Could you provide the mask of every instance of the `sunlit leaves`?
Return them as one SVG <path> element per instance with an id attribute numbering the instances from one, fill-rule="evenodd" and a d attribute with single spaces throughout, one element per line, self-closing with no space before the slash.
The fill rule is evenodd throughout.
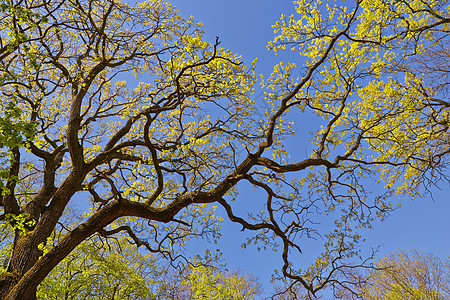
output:
<path id="1" fill-rule="evenodd" d="M 443 161 L 447 156 L 448 102 L 439 100 L 436 89 L 425 84 L 432 71 L 426 68 L 419 70 L 416 63 L 446 43 L 449 22 L 447 4 L 441 1 L 374 1 L 349 2 L 296 1 L 296 14 L 289 16 L 282 15 L 273 27 L 276 36 L 267 47 L 276 53 L 287 48 L 300 55 L 298 62 L 278 64 L 269 78 L 262 82 L 270 105 L 265 116 L 279 115 L 274 126 L 276 132 L 271 149 L 274 161 L 292 168 L 299 166 L 289 162 L 301 160 L 303 156 L 285 149 L 277 129 L 286 128 L 291 120 L 293 129 L 305 127 L 302 116 L 306 115 L 318 125 L 312 132 L 312 151 L 305 150 L 310 159 L 327 159 L 332 166 L 310 166 L 309 173 L 302 178 L 292 177 L 292 183 L 287 184 L 278 167 L 268 168 L 277 173 L 268 171 L 271 181 L 260 175 L 259 180 L 277 187 L 277 193 L 267 193 L 277 200 L 276 214 L 288 229 L 289 220 L 296 223 L 299 215 L 286 209 L 289 205 L 279 203 L 284 196 L 291 201 L 305 201 L 306 192 L 288 194 L 286 190 L 299 191 L 294 183 L 299 182 L 308 189 L 310 207 L 320 207 L 322 212 L 334 219 L 334 226 L 318 230 L 326 235 L 328 242 L 318 260 L 303 276 L 311 282 L 317 282 L 317 288 L 326 280 L 321 274 L 333 273 L 336 261 L 345 260 L 357 255 L 360 237 L 354 228 L 368 227 L 377 218 L 383 220 L 393 208 L 392 196 L 417 197 L 424 179 L 442 176 Z M 381 184 L 372 194 L 366 187 Z M 300 274 L 289 265 L 289 274 Z M 307 220 L 315 222 L 314 213 Z M 435 68 L 436 72 L 443 72 L 441 68 Z"/>
<path id="2" fill-rule="evenodd" d="M 372 269 L 362 273 L 355 270 L 351 272 L 351 276 L 359 279 L 359 284 L 354 288 L 349 286 L 340 289 L 339 294 L 343 299 L 359 299 L 358 296 L 367 299 L 378 299 L 381 297 L 391 299 L 403 299 L 407 298 L 418 299 L 446 299 L 449 295 L 449 283 L 450 267 L 448 258 L 444 259 L 439 258 L 430 253 L 420 252 L 414 249 L 400 250 L 392 252 L 375 262 Z"/>
<path id="3" fill-rule="evenodd" d="M 40 161 L 36 171 L 43 178 L 38 191 L 19 196 L 14 209 L 28 211 L 37 223 L 30 236 L 14 244 L 19 257 L 36 257 L 35 261 L 24 263 L 16 273 L 30 279 L 48 266 L 54 266 L 77 245 L 97 232 L 107 240 L 124 233 L 130 242 L 174 261 L 192 237 L 202 237 L 217 241 L 222 216 L 216 215 L 214 202 L 223 206 L 229 219 L 256 233 L 249 237 L 248 244 L 255 243 L 258 250 L 282 248 L 283 265 L 280 274 L 295 284 L 300 284 L 312 294 L 335 281 L 353 259 L 360 258 L 358 229 L 371 226 L 373 220 L 385 218 L 394 208 L 390 198 L 395 195 L 416 195 L 425 175 L 431 174 L 447 154 L 448 102 L 439 99 L 439 90 L 427 84 L 426 73 L 418 70 L 415 63 L 445 37 L 449 24 L 445 2 L 359 1 L 344 5 L 340 2 L 295 1 L 296 15 L 282 17 L 274 26 L 276 37 L 267 47 L 276 52 L 288 48 L 300 58 L 293 62 L 279 62 L 268 79 L 261 78 L 267 111 L 259 115 L 254 106 L 255 62 L 249 67 L 244 66 L 240 56 L 222 48 L 219 39 L 208 41 L 204 39 L 201 25 L 192 18 L 183 19 L 174 7 L 161 1 L 153 0 L 137 4 L 105 0 L 40 2 L 45 19 L 8 5 L 2 8 L 8 21 L 14 13 L 30 18 L 15 27 L 5 27 L 5 33 L 17 31 L 3 40 L 2 49 L 6 63 L 2 98 L 16 101 L 7 107 L 0 121 L 5 136 L 0 143 L 9 147 L 27 145 L 31 153 L 22 158 L 27 167 L 32 159 Z M 192 297 L 235 297 L 226 287 L 242 279 L 238 276 L 231 281 L 217 279 L 220 274 L 207 269 L 192 269 Z M 52 237 L 67 204 L 88 199 L 82 216 L 62 240 Z M 245 219 L 236 215 L 230 198 L 239 200 L 238 196 L 245 183 L 258 191 L 258 202 L 250 208 Z M 105 247 L 98 247 L 100 256 L 88 257 L 88 261 L 102 260 L 113 278 L 130 276 L 116 256 L 103 259 Z M 319 238 L 315 261 L 298 266 L 294 263 L 303 253 L 303 240 Z M 23 169 L 18 160 L 14 170 L 10 167 L 9 196 L 1 204 L 9 207 L 16 200 L 14 183 Z M 10 223 L 24 214 L 7 214 Z M 15 62 L 9 56 L 13 50 L 19 53 Z M 310 143 L 301 144 L 300 138 L 306 138 Z M 119 283 L 107 277 L 112 286 Z M 22 33 L 20 25 L 30 27 Z"/>
<path id="4" fill-rule="evenodd" d="M 190 291 L 190 299 L 228 299 L 233 300 L 241 299 L 245 300 L 250 299 L 256 299 L 253 297 L 259 293 L 259 287 L 253 278 L 237 273 L 238 272 L 227 274 L 210 268 L 199 266 L 201 267 L 191 267 L 183 283 L 188 286 Z"/>
<path id="5" fill-rule="evenodd" d="M 57 267 L 52 272 L 39 288 L 37 295 L 37 299 L 59 299 L 63 297 L 70 299 L 82 299 L 86 297 L 93 299 L 102 299 L 107 296 L 119 299 L 161 299 L 155 297 L 160 293 L 159 289 L 164 288 L 164 283 L 161 277 L 161 269 L 158 270 L 158 263 L 153 256 L 142 254 L 125 241 L 118 241 L 111 249 L 102 249 L 100 240 L 93 240 L 82 244 Z"/>

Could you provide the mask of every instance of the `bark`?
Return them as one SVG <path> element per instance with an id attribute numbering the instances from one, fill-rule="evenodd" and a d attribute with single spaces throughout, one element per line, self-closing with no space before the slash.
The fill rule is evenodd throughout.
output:
<path id="1" fill-rule="evenodd" d="M 22 293 L 18 296 L 12 296 L 7 294 L 12 290 L 17 289 L 17 284 L 23 281 L 31 269 L 35 267 L 40 262 L 39 258 L 43 252 L 37 248 L 41 243 L 45 243 L 47 238 L 51 235 L 67 204 L 74 194 L 78 191 L 85 176 L 85 173 L 71 173 L 66 180 L 55 193 L 50 204 L 43 213 L 36 226 L 33 230 L 22 235 L 18 235 L 15 241 L 13 251 L 6 275 L 0 278 L 0 299 L 8 299 L 33 300 L 36 296 L 36 288 L 43 278 L 36 284 L 26 281 L 27 288 L 25 293 Z M 75 248 L 78 244 L 77 242 L 71 249 Z"/>
<path id="2" fill-rule="evenodd" d="M 30 235 L 20 237 L 14 248 L 13 255 L 11 258 L 10 264 L 7 272 L 1 275 L 0 280 L 0 299 L 7 299 L 8 292 L 16 286 L 20 279 L 23 275 L 25 271 L 30 269 L 35 263 L 39 258 L 41 252 L 33 242 Z M 25 296 L 17 299 L 30 300 L 36 299 L 36 286 Z"/>
<path id="3" fill-rule="evenodd" d="M 42 254 L 38 247 L 52 231 L 63 211 L 54 206 L 58 204 L 64 207 L 77 190 L 84 177 L 71 174 L 66 181 L 56 193 L 51 204 L 44 213 L 39 223 L 33 232 L 20 238 L 14 250 L 10 265 L 12 270 L 0 279 L 1 292 L 0 299 L 9 300 L 35 300 L 37 286 L 41 283 L 55 266 L 60 262 L 78 245 L 87 238 L 122 216 L 134 216 L 166 223 L 171 221 L 181 210 L 193 203 L 210 203 L 218 200 L 241 179 L 244 174 L 256 163 L 256 158 L 250 154 L 236 169 L 234 173 L 225 179 L 211 192 L 190 192 L 180 196 L 163 208 L 155 208 L 148 204 L 129 201 L 124 199 L 114 201 L 106 205 L 86 221 L 64 237 L 58 244 L 44 256 L 39 259 Z"/>

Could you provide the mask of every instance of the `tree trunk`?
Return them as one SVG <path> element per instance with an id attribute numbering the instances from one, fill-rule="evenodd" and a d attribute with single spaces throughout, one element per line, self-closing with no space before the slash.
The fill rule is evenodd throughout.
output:
<path id="1" fill-rule="evenodd" d="M 22 277 L 37 261 L 42 253 L 38 248 L 33 241 L 31 233 L 21 236 L 20 236 L 15 244 L 8 269 L 6 273 L 0 275 L 0 299 L 5 299 L 8 294 L 19 281 Z M 35 289 L 21 300 L 32 300 L 36 299 L 36 289 Z"/>

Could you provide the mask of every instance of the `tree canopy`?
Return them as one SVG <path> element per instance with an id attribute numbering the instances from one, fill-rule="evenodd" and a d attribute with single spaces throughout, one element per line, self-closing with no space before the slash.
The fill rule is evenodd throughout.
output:
<path id="1" fill-rule="evenodd" d="M 105 249 L 117 239 L 122 239 L 170 261 L 184 261 L 180 251 L 194 237 L 219 238 L 221 221 L 225 218 L 240 225 L 252 234 L 248 241 L 264 248 L 280 250 L 283 262 L 273 279 L 284 281 L 287 291 L 300 287 L 312 296 L 324 288 L 354 288 L 359 283 L 347 281 L 349 268 L 366 267 L 369 257 L 361 257 L 359 228 L 370 227 L 374 220 L 383 219 L 394 209 L 390 199 L 398 196 L 415 197 L 421 195 L 423 184 L 444 179 L 448 156 L 449 102 L 445 100 L 449 83 L 434 79 L 448 76 L 448 35 L 450 27 L 449 4 L 445 1 L 362 0 L 349 2 L 294 1 L 296 15 L 284 16 L 274 25 L 275 37 L 268 45 L 270 51 L 293 51 L 299 59 L 292 62 L 280 62 L 269 77 L 255 75 L 255 61 L 247 67 L 241 57 L 221 47 L 220 40 L 204 41 L 201 23 L 192 18 L 184 19 L 171 4 L 156 0 L 133 4 L 116 0 L 5 0 L 0 3 L 1 14 L 0 55 L 2 66 L 0 132 L 2 175 L 0 211 L 3 265 L 0 276 L 0 299 L 34 299 L 39 285 L 74 252 L 95 236 Z M 297 264 L 306 240 L 320 237 L 321 243 L 316 260 L 304 265 Z M 258 190 L 259 204 L 243 214 L 235 208 L 244 201 L 239 192 L 248 187 Z M 262 118 L 255 112 L 254 93 L 257 83 L 261 84 L 268 108 Z M 72 203 L 89 203 L 76 219 L 68 222 L 65 211 Z M 315 128 L 309 134 L 301 130 L 304 115 L 314 119 Z M 311 143 L 306 154 L 289 143 L 301 140 Z M 217 215 L 216 206 L 224 207 L 225 215 Z M 210 273 L 204 280 L 212 280 L 217 275 Z M 195 292 L 210 293 L 199 288 Z"/>
<path id="2" fill-rule="evenodd" d="M 353 276 L 357 277 L 360 282 L 359 288 L 351 293 L 341 290 L 343 299 L 385 299 L 447 299 L 450 295 L 450 263 L 449 259 L 443 260 L 429 253 L 424 253 L 414 249 L 408 250 L 395 251 L 376 261 L 373 267 L 362 274 L 354 273 Z"/>
<path id="3" fill-rule="evenodd" d="M 231 272 L 226 270 L 217 263 L 212 266 L 207 267 L 193 263 L 187 265 L 180 270 L 171 267 L 168 263 L 157 259 L 155 255 L 142 253 L 132 244 L 122 239 L 103 247 L 101 239 L 93 238 L 82 243 L 54 268 L 43 282 L 38 286 L 37 299 L 47 300 L 54 299 L 113 299 L 174 300 L 203 299 L 220 299 L 241 300 L 252 299 L 261 292 L 260 285 L 255 278 L 237 271 Z"/>

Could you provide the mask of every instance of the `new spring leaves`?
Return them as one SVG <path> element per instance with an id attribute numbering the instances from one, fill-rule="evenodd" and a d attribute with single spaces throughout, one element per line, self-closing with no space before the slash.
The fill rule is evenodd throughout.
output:
<path id="1" fill-rule="evenodd" d="M 420 195 L 422 182 L 440 180 L 447 157 L 448 102 L 444 99 L 446 90 L 429 79 L 437 74 L 430 66 L 432 57 L 439 57 L 449 29 L 448 4 L 442 1 L 365 1 L 344 3 L 296 1 L 297 14 L 283 18 L 273 26 L 277 37 L 267 46 L 276 52 L 289 49 L 295 52 L 294 61 L 279 63 L 268 78 L 258 79 L 254 71 L 256 61 L 247 68 L 239 56 L 222 48 L 219 40 L 203 41 L 201 25 L 192 18 L 184 20 L 173 6 L 159 1 L 148 1 L 134 5 L 115 1 L 89 0 L 4 2 L 0 53 L 3 67 L 2 102 L 14 100 L 22 112 L 20 122 L 32 125 L 36 133 L 26 136 L 29 152 L 22 151 L 23 145 L 3 146 L 2 151 L 11 153 L 7 173 L 3 178 L 1 217 L 4 225 L 19 216 L 30 225 L 21 229 L 2 225 L 5 267 L 0 278 L 1 297 L 7 299 L 32 299 L 40 282 L 76 247 L 94 235 L 100 235 L 107 245 L 117 235 L 166 258 L 179 261 L 182 248 L 194 237 L 219 238 L 219 222 L 225 217 L 253 233 L 248 243 L 257 243 L 258 247 L 279 249 L 283 262 L 277 276 L 289 286 L 300 285 L 313 294 L 326 287 L 352 287 L 352 283 L 342 280 L 348 267 L 365 266 L 364 256 L 360 260 L 358 228 L 369 226 L 375 218 L 384 218 L 392 209 L 391 198 L 397 195 Z M 296 263 L 305 241 L 317 237 L 323 237 L 317 260 L 301 266 Z M 260 207 L 237 213 L 236 204 L 246 200 L 239 194 L 249 186 L 261 191 Z M 262 119 L 256 115 L 253 93 L 258 82 L 262 83 L 268 108 Z M 69 223 L 64 213 L 66 208 L 88 197 L 90 207 Z M 302 114 L 316 118 L 317 129 L 309 135 L 302 132 Z M 298 141 L 304 137 L 307 153 L 289 145 L 289 141 Z M 32 11 L 29 22 L 23 22 L 22 11 Z M 227 214 L 218 217 L 214 206 L 222 206 Z M 325 228 L 317 224 L 330 219 L 335 221 Z"/>

